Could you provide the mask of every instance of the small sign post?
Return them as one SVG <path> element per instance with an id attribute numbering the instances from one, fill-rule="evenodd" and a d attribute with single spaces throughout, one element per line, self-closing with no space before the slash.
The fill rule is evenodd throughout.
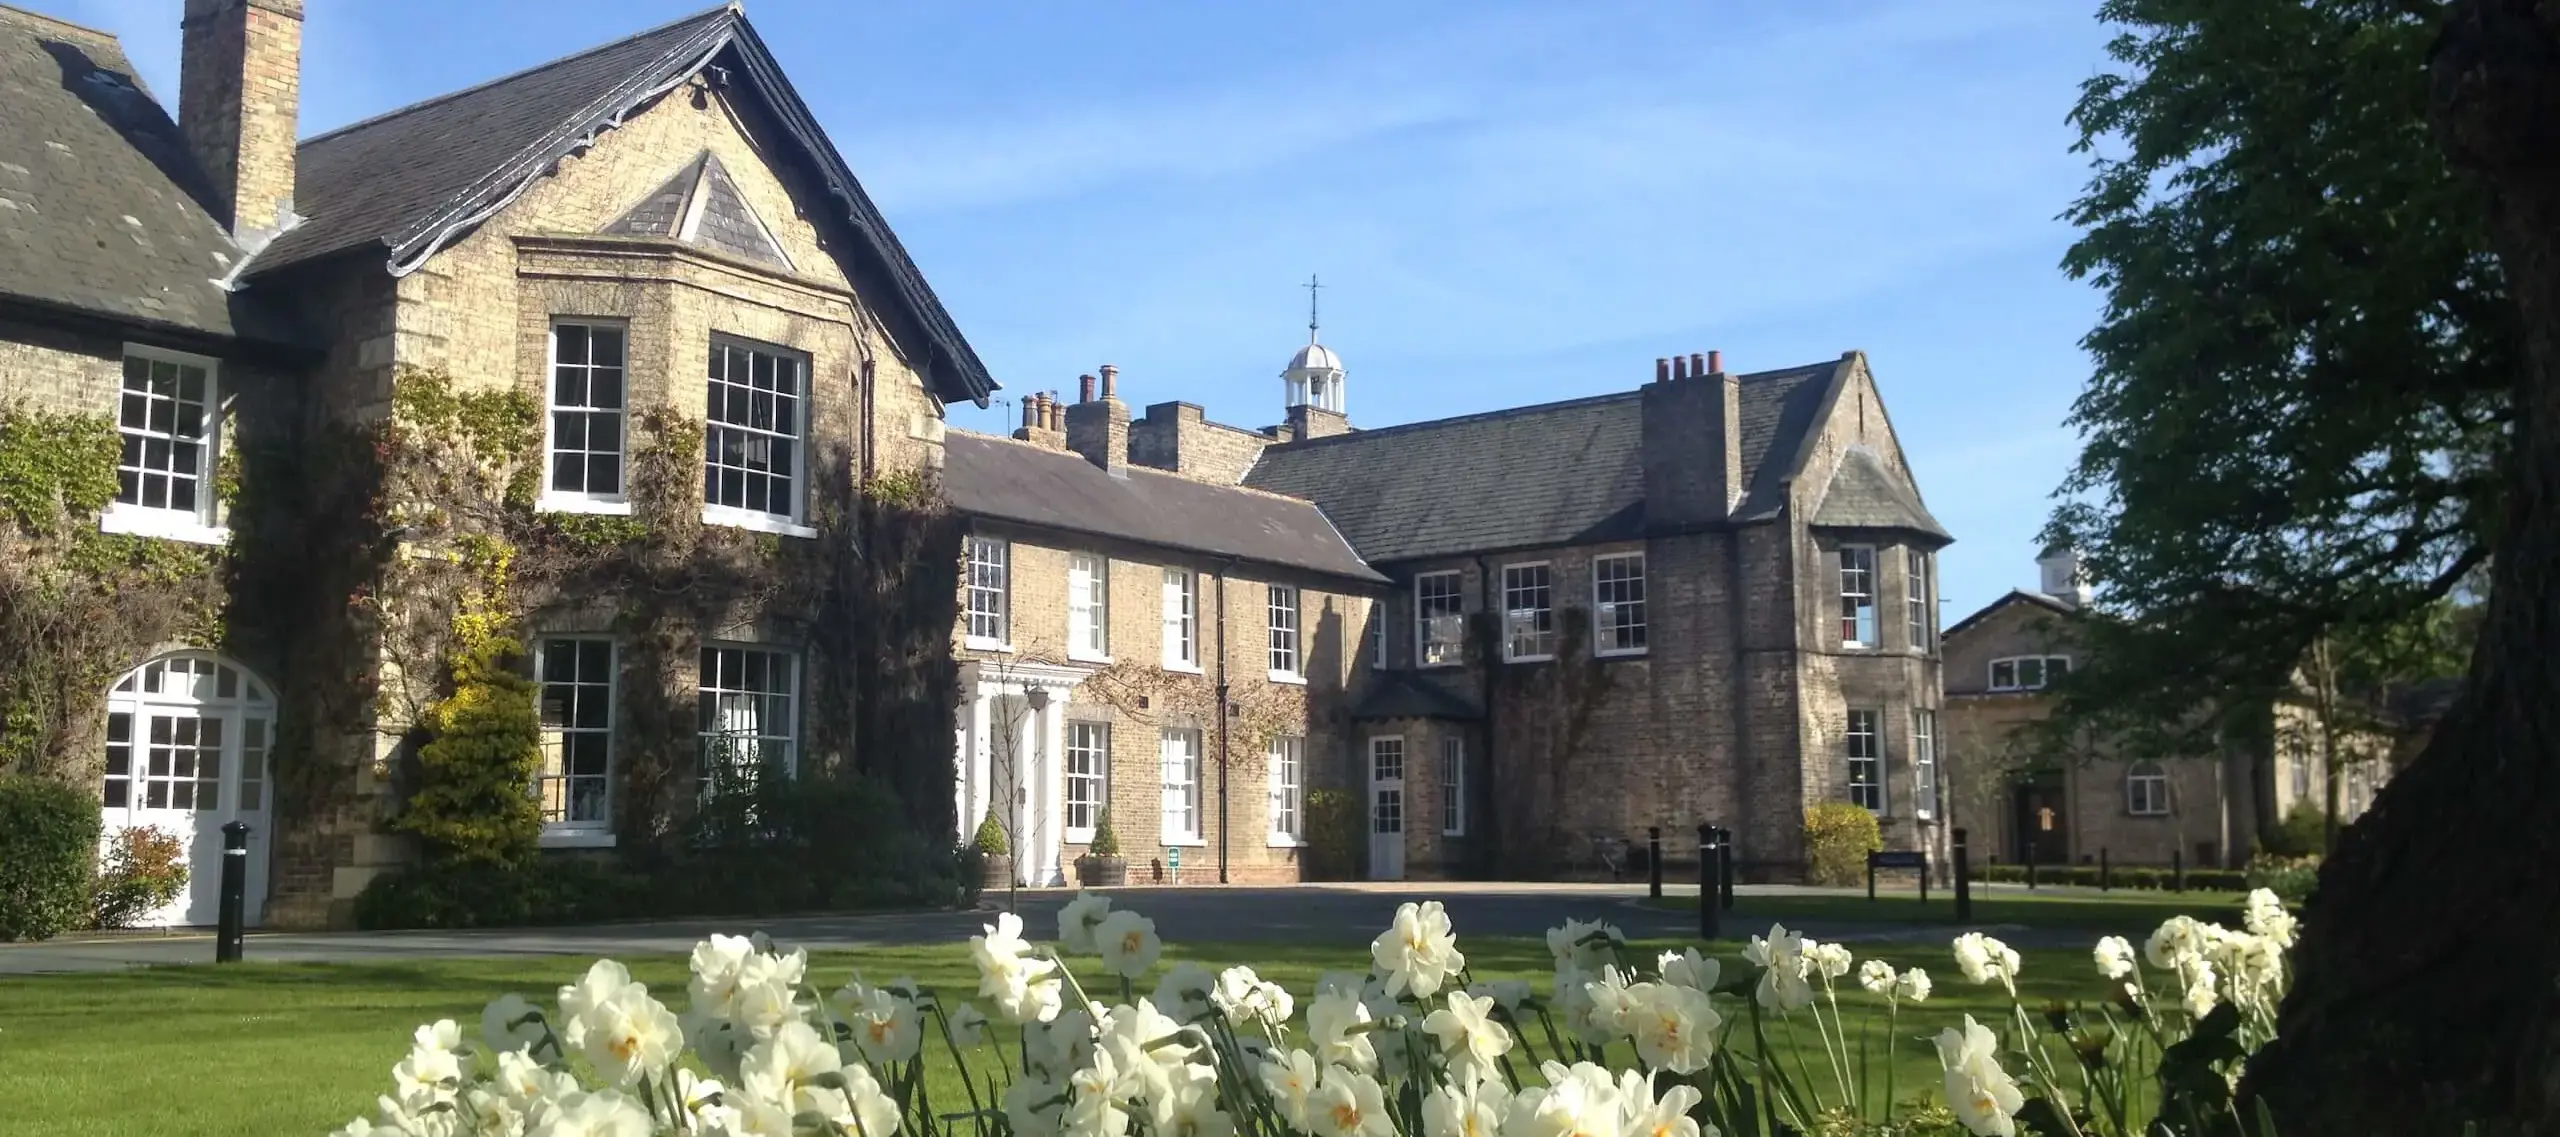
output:
<path id="1" fill-rule="evenodd" d="M 1168 863 L 1171 871 L 1174 884 L 1179 885 L 1180 881 L 1181 859 L 1180 847 L 1168 847 Z"/>
<path id="2" fill-rule="evenodd" d="M 1877 899 L 1876 878 L 1879 869 L 1918 869 L 1920 898 L 1923 903 L 1927 902 L 1929 882 L 1927 853 L 1920 851 L 1874 851 L 1867 854 L 1867 890 L 1870 901 Z"/>

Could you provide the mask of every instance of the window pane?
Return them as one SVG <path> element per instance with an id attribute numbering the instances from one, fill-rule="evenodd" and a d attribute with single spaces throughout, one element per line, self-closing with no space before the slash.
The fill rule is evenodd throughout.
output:
<path id="1" fill-rule="evenodd" d="M 761 350 L 730 345 L 715 345 L 708 403 L 711 420 L 706 432 L 706 499 L 712 503 L 787 518 L 797 516 L 800 425 L 796 376 L 800 361 Z M 724 355 L 729 363 L 725 376 L 721 371 Z"/>

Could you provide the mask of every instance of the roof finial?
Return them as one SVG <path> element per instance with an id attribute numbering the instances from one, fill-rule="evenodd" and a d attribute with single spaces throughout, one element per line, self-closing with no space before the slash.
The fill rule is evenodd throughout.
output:
<path id="1" fill-rule="evenodd" d="M 1318 330 L 1318 302 L 1317 290 L 1322 287 L 1315 275 L 1311 274 L 1309 282 L 1304 286 L 1310 290 L 1310 344 L 1316 343 Z"/>

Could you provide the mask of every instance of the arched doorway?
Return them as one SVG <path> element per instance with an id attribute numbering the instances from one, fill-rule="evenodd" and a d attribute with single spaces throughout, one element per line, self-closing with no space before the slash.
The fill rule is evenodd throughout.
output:
<path id="1" fill-rule="evenodd" d="M 148 926 L 212 925 L 218 921 L 223 824 L 236 819 L 251 826 L 244 911 L 248 924 L 258 924 L 265 896 L 272 801 L 268 751 L 274 734 L 275 704 L 271 687 L 238 665 L 209 653 L 190 651 L 160 656 L 124 676 L 110 692 L 101 817 L 108 838 L 129 826 L 152 826 L 179 838 L 190 870 L 188 887 L 175 901 L 139 921 Z"/>

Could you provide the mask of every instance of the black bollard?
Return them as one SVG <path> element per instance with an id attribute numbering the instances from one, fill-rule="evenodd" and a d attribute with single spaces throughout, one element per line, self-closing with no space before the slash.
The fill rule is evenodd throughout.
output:
<path id="1" fill-rule="evenodd" d="M 1970 921 L 1972 914 L 1972 900 L 1970 890 L 1969 854 L 1966 829 L 1956 827 L 1953 831 L 1952 853 L 1954 876 L 1955 912 L 1958 922 Z"/>
<path id="2" fill-rule="evenodd" d="M 1721 907 L 1728 912 L 1735 907 L 1735 862 L 1733 834 L 1730 829 L 1719 826 L 1717 830 L 1719 853 L 1719 882 Z"/>
<path id="3" fill-rule="evenodd" d="M 2027 887 L 2032 890 L 2038 888 L 2038 863 L 2034 846 L 2031 839 L 2024 851 L 2025 882 Z"/>
<path id="4" fill-rule="evenodd" d="M 2185 889 L 2182 849 L 2173 848 L 2172 881 L 2172 892 L 2183 893 Z"/>
<path id="5" fill-rule="evenodd" d="M 1648 831 L 1648 852 L 1649 894 L 1652 899 L 1662 898 L 1664 877 L 1662 857 L 1661 830 L 1659 826 L 1649 826 Z"/>
<path id="6" fill-rule="evenodd" d="M 224 847 L 221 865 L 216 963 L 239 962 L 242 958 L 243 946 L 248 824 L 233 820 L 222 827 Z"/>
<path id="7" fill-rule="evenodd" d="M 1715 902 L 1721 851 L 1716 842 L 1716 828 L 1709 824 L 1701 824 L 1698 828 L 1700 859 L 1699 927 L 1702 940 L 1713 941 L 1720 935 L 1721 904 Z"/>
<path id="8" fill-rule="evenodd" d="M 2098 854 L 2099 870 L 2099 882 L 2102 892 L 2111 890 L 2112 884 L 2110 859 L 2108 850 L 2103 846 Z"/>

